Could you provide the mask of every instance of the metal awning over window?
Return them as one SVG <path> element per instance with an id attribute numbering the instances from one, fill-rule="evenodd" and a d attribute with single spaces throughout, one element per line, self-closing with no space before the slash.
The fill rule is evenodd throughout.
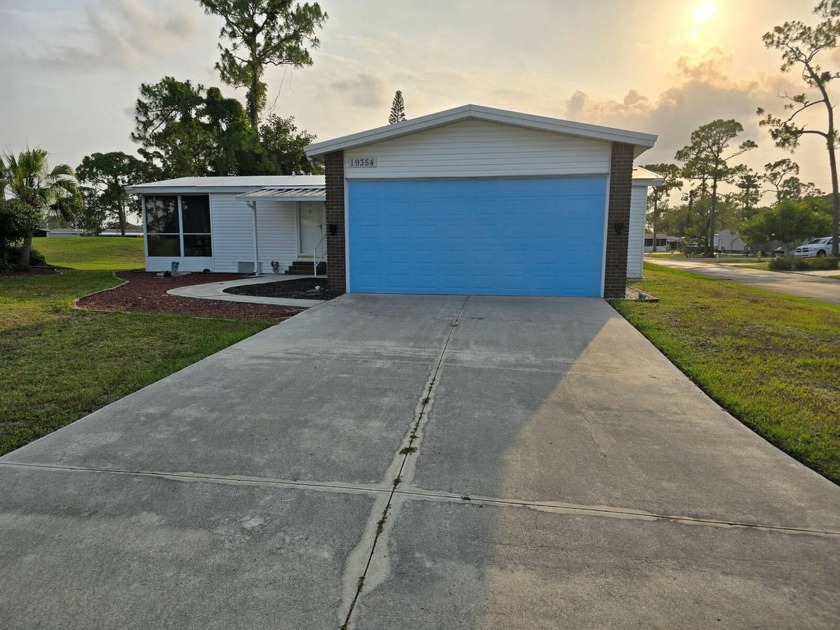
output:
<path id="1" fill-rule="evenodd" d="M 264 200 L 289 201 L 325 201 L 326 195 L 326 187 L 297 187 L 295 188 L 264 188 L 239 195 L 235 198 L 251 201 Z"/>

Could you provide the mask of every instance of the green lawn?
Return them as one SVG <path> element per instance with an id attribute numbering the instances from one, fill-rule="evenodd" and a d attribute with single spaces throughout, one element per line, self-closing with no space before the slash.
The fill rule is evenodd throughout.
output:
<path id="1" fill-rule="evenodd" d="M 636 287 L 659 298 L 660 303 L 614 302 L 616 308 L 715 400 L 752 429 L 815 470 L 840 484 L 840 307 L 801 298 L 790 297 L 645 263 L 645 280 L 631 283 Z"/>
<path id="2" fill-rule="evenodd" d="M 144 243 L 142 238 L 132 237 L 116 237 L 100 236 L 84 237 L 51 238 L 45 237 L 33 239 L 33 248 L 44 254 L 47 264 L 83 270 L 109 270 L 114 271 L 134 269 L 142 269 L 144 265 Z"/>
<path id="3" fill-rule="evenodd" d="M 0 390 L 0 454 L 6 453 L 48 433 L 267 327 L 265 322 L 198 319 L 177 315 L 110 313 L 98 313 L 72 310 L 72 299 L 118 283 L 109 270 L 137 267 L 138 242 L 142 267 L 142 240 L 103 237 L 90 239 L 38 239 L 36 247 L 49 241 L 51 263 L 81 268 L 60 274 L 0 276 Z"/>

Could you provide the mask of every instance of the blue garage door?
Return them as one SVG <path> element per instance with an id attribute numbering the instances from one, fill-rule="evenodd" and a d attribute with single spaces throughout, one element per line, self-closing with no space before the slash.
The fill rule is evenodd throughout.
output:
<path id="1" fill-rule="evenodd" d="M 583 177 L 526 179 L 378 181 L 349 181 L 348 209 L 350 290 L 354 292 L 448 294 L 601 296 L 606 177 Z"/>

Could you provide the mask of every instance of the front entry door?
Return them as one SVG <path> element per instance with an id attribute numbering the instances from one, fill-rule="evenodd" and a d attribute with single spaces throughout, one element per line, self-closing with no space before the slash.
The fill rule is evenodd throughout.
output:
<path id="1" fill-rule="evenodd" d="M 325 244 L 324 234 L 325 218 L 324 203 L 304 201 L 299 203 L 300 257 L 313 258 L 324 258 Z"/>

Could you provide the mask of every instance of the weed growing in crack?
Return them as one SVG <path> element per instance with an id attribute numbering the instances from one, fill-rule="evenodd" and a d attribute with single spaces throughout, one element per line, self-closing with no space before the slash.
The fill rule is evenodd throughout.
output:
<path id="1" fill-rule="evenodd" d="M 464 501 L 471 501 L 471 497 L 467 495 L 462 495 L 461 498 Z"/>
<path id="2" fill-rule="evenodd" d="M 423 405 L 427 405 L 430 401 L 430 397 L 426 397 L 421 400 Z"/>
<path id="3" fill-rule="evenodd" d="M 377 528 L 376 532 L 377 536 L 381 534 L 384 528 L 384 525 L 387 519 L 387 515 L 383 515 L 383 516 L 377 523 Z"/>
<path id="4" fill-rule="evenodd" d="M 400 454 L 405 455 L 416 452 L 417 451 L 417 447 L 412 446 L 408 446 L 406 447 L 405 447 L 399 451 Z M 414 437 L 412 434 L 412 439 L 414 439 Z"/>
<path id="5" fill-rule="evenodd" d="M 400 484 L 402 480 L 401 476 L 399 476 L 395 478 L 393 482 L 394 487 L 395 487 Z"/>

